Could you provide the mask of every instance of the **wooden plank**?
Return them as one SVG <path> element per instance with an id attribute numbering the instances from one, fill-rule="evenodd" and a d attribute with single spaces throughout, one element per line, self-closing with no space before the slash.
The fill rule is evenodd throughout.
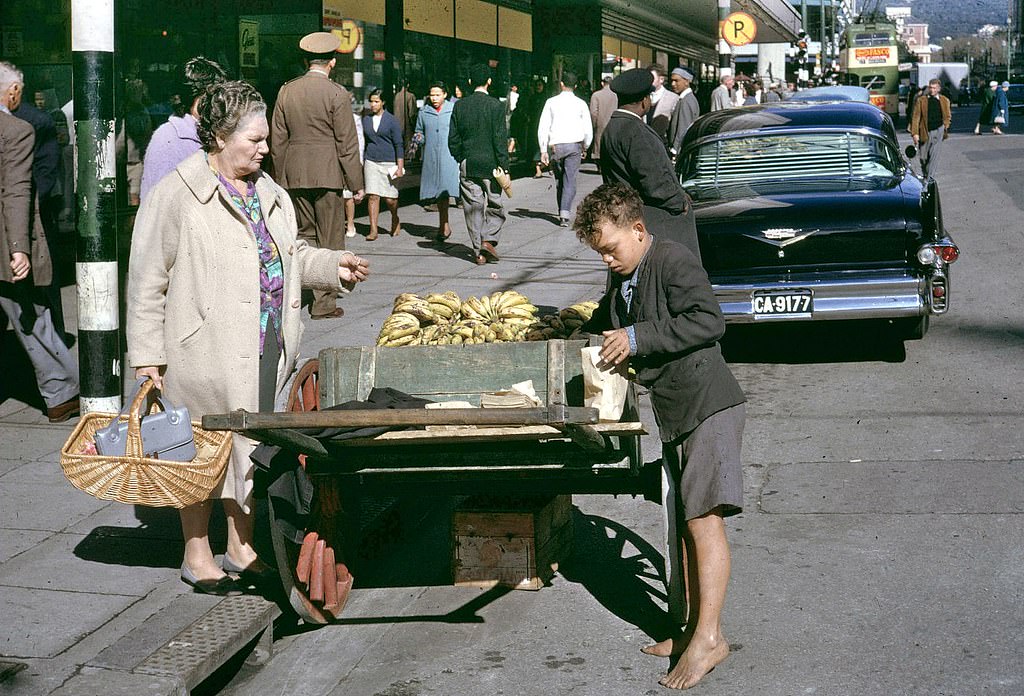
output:
<path id="1" fill-rule="evenodd" d="M 376 378 L 376 363 L 377 353 L 375 348 L 370 346 L 365 346 L 361 348 L 359 356 L 359 368 L 357 393 L 355 399 L 362 401 L 368 399 L 371 390 L 377 385 Z M 382 386 L 391 386 L 386 384 Z"/>
<path id="2" fill-rule="evenodd" d="M 342 441 L 336 444 L 343 446 L 376 447 L 404 445 L 427 444 L 433 445 L 485 441 L 513 442 L 518 441 L 534 441 L 566 438 L 565 432 L 552 426 L 540 425 L 538 426 L 516 426 L 506 427 L 468 426 L 463 428 L 447 430 L 416 430 L 390 431 L 372 438 L 361 438 Z M 630 437 L 648 434 L 642 423 L 597 423 L 586 427 L 602 435 Z"/>
<path id="3" fill-rule="evenodd" d="M 547 344 L 547 406 L 555 422 L 561 423 L 568 419 L 564 417 L 565 411 L 564 384 L 565 340 L 549 340 Z"/>
<path id="4" fill-rule="evenodd" d="M 203 427 L 210 430 L 251 430 L 293 428 L 364 427 L 431 425 L 526 425 L 548 424 L 552 422 L 552 414 L 546 408 L 498 408 L 474 409 L 369 409 L 268 413 L 252 413 L 241 409 L 225 414 L 209 414 L 202 417 Z M 592 424 L 597 422 L 597 410 L 592 408 L 575 407 L 567 409 L 564 417 L 572 422 Z"/>

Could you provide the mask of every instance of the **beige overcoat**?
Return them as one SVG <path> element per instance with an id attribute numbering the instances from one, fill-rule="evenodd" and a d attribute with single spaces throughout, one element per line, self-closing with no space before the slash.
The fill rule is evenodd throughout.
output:
<path id="1" fill-rule="evenodd" d="M 129 366 L 166 366 L 163 393 L 173 404 L 187 406 L 194 421 L 203 415 L 239 409 L 258 411 L 260 286 L 260 264 L 254 235 L 208 165 L 204 151 L 190 156 L 152 189 L 139 210 L 134 227 L 128 271 L 126 328 Z M 303 329 L 300 316 L 300 294 L 303 287 L 326 290 L 342 290 L 337 276 L 340 259 L 347 252 L 313 248 L 297 238 L 297 224 L 290 197 L 264 173 L 257 182 L 256 190 L 268 229 L 281 254 L 285 284 L 282 324 L 284 347 L 275 389 L 280 392 L 294 368 Z M 233 498 L 248 512 L 252 487 L 251 441 L 236 435 L 230 464 L 223 483 L 212 497 Z"/>

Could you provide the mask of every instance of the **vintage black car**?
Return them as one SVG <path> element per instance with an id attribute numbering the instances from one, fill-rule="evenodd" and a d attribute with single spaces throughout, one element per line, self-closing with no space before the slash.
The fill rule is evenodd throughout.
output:
<path id="1" fill-rule="evenodd" d="M 782 103 L 713 112 L 697 120 L 687 132 L 676 168 L 682 184 L 694 201 L 702 259 L 728 323 L 836 320 L 885 320 L 904 338 L 922 338 L 931 315 L 949 310 L 949 266 L 960 253 L 944 228 L 936 182 L 916 176 L 899 149 L 892 120 L 873 105 L 855 102 L 831 103 Z"/>

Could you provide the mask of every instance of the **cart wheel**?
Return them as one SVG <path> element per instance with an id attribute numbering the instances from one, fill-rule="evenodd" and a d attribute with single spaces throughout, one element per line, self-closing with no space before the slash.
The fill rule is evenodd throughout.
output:
<path id="1" fill-rule="evenodd" d="M 346 603 L 354 580 L 339 554 L 319 535 L 320 521 L 326 519 L 330 528 L 336 513 L 337 491 L 332 480 L 315 477 L 313 481 L 314 489 L 314 508 L 309 527 L 305 530 L 304 541 L 300 546 L 285 538 L 277 529 L 273 501 L 268 505 L 273 547 L 284 590 L 294 611 L 307 623 L 326 624 L 339 617 Z M 288 410 L 293 412 L 319 411 L 318 374 L 318 360 L 311 360 L 300 370 L 293 383 L 288 402 Z M 300 455 L 298 463 L 305 468 L 305 455 Z"/>

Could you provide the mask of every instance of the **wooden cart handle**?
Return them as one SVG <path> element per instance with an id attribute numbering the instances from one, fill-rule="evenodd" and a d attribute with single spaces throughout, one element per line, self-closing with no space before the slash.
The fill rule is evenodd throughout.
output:
<path id="1" fill-rule="evenodd" d="M 283 413 L 252 413 L 241 409 L 225 414 L 209 414 L 202 417 L 202 426 L 209 430 L 231 430 L 235 431 L 308 428 L 365 427 L 445 425 L 488 425 L 509 426 L 532 425 L 594 424 L 598 422 L 598 409 L 579 407 L 566 407 L 551 410 L 544 408 L 480 408 L 458 409 L 377 409 L 335 410 Z"/>

